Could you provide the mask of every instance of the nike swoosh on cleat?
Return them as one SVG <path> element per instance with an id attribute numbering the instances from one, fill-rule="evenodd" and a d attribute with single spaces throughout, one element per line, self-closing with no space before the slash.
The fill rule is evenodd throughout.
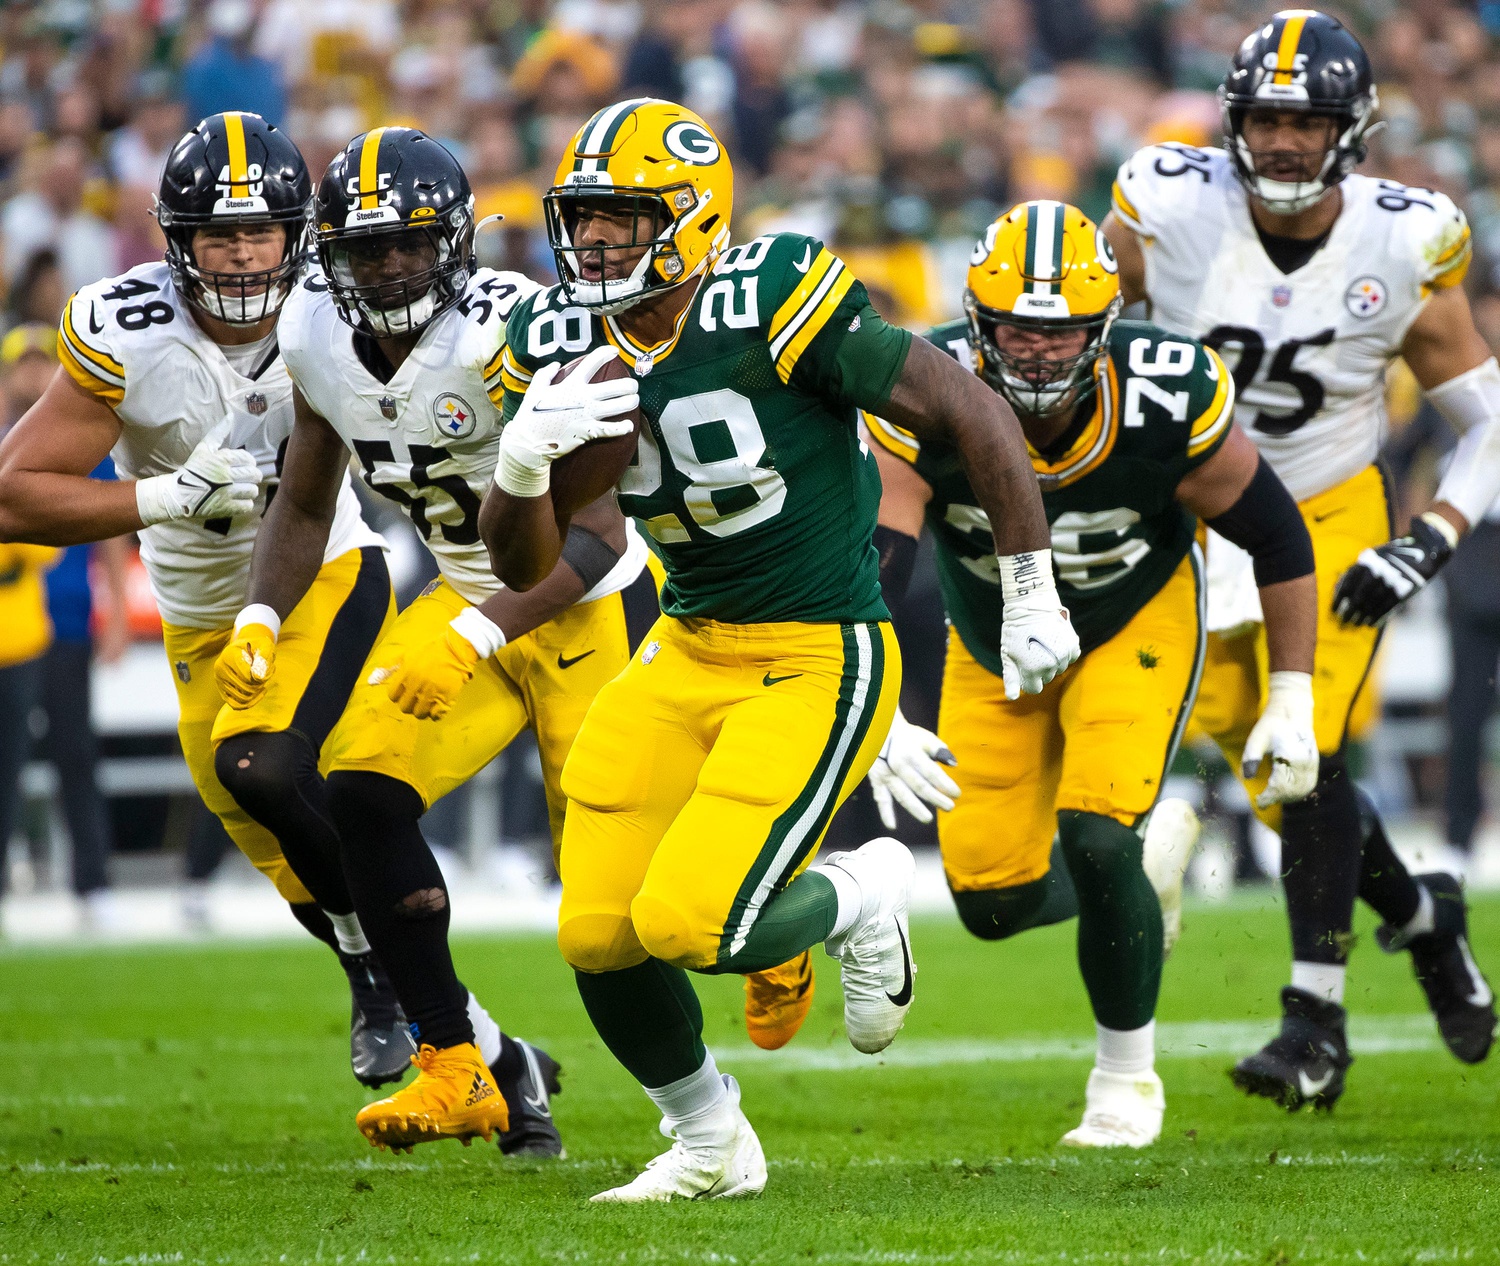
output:
<path id="1" fill-rule="evenodd" d="M 559 669 L 565 670 L 584 659 L 595 653 L 594 649 L 580 655 L 570 658 L 565 658 L 563 654 L 559 653 L 557 659 L 557 664 Z"/>
<path id="2" fill-rule="evenodd" d="M 770 687 L 785 681 L 797 678 L 804 675 L 800 673 L 774 677 L 768 671 L 763 678 L 763 686 Z"/>
<path id="3" fill-rule="evenodd" d="M 1299 1089 L 1305 1098 L 1312 1098 L 1323 1092 L 1331 1082 L 1335 1072 L 1331 1069 L 1316 1081 L 1309 1077 L 1305 1070 L 1299 1069 L 1298 1074 Z"/>
<path id="4" fill-rule="evenodd" d="M 913 991 L 913 971 L 910 952 L 898 922 L 897 930 L 903 954 L 904 979 L 901 989 L 894 995 L 887 992 L 886 996 L 893 1005 L 900 1007 L 904 1007 L 910 1004 Z"/>
<path id="5" fill-rule="evenodd" d="M 551 1118 L 550 1108 L 544 1091 L 535 1096 L 523 1091 L 522 1096 L 523 1102 L 535 1112 L 544 1117 Z M 523 1046 L 522 1051 L 531 1081 L 536 1087 L 541 1087 L 543 1083 L 541 1072 L 533 1051 L 529 1046 Z"/>

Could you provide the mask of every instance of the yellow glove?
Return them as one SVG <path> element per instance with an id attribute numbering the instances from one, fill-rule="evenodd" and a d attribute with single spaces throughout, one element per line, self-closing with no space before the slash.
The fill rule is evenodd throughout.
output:
<path id="1" fill-rule="evenodd" d="M 495 653 L 505 642 L 504 633 L 475 608 L 469 607 L 452 621 L 441 637 L 419 647 L 408 649 L 402 657 L 388 667 L 378 667 L 370 675 L 369 684 L 386 683 L 389 696 L 406 713 L 420 719 L 439 719 L 446 714 L 481 660 Z"/>
<path id="2" fill-rule="evenodd" d="M 232 709 L 245 710 L 262 699 L 273 672 L 280 621 L 273 610 L 261 604 L 255 604 L 244 609 L 236 621 L 234 634 L 216 660 L 215 675 L 220 694 Z"/>

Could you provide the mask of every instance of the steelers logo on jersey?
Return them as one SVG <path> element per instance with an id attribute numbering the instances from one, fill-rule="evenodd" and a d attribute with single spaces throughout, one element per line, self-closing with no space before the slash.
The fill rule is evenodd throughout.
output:
<path id="1" fill-rule="evenodd" d="M 1345 303 L 1348 311 L 1357 318 L 1366 319 L 1374 317 L 1384 308 L 1388 298 L 1388 290 L 1384 282 L 1373 276 L 1363 276 L 1356 279 L 1345 293 Z"/>
<path id="2" fill-rule="evenodd" d="M 462 439 L 473 433 L 477 418 L 475 410 L 460 395 L 445 391 L 434 400 L 433 408 L 436 425 L 443 434 L 453 439 Z"/>

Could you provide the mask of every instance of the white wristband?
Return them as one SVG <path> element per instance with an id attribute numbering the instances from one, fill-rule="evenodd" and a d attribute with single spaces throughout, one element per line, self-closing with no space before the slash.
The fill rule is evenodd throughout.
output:
<path id="1" fill-rule="evenodd" d="M 537 465 L 524 461 L 506 447 L 502 441 L 494 476 L 495 484 L 511 496 L 527 498 L 539 497 L 547 493 L 550 487 L 550 462 L 544 460 Z"/>
<path id="2" fill-rule="evenodd" d="M 1450 549 L 1456 549 L 1460 539 L 1458 531 L 1444 516 L 1434 511 L 1429 510 L 1420 515 L 1420 519 L 1431 527 L 1441 535 L 1447 543 Z"/>
<path id="3" fill-rule="evenodd" d="M 1058 603 L 1052 569 L 1052 557 L 1050 548 L 1018 554 L 997 556 L 1003 599 L 1007 605 L 1018 602 L 1025 605 Z"/>
<path id="4" fill-rule="evenodd" d="M 1270 672 L 1268 682 L 1268 703 L 1273 700 L 1297 705 L 1306 709 L 1310 715 L 1313 707 L 1313 694 L 1312 675 L 1306 672 L 1287 670 L 1279 670 Z"/>
<path id="5" fill-rule="evenodd" d="M 482 660 L 492 656 L 507 643 L 502 629 L 487 617 L 475 606 L 466 608 L 450 621 L 450 627 L 472 645 Z"/>
<path id="6" fill-rule="evenodd" d="M 270 629 L 274 641 L 278 638 L 281 627 L 281 619 L 275 610 L 267 604 L 249 604 L 241 610 L 235 620 L 234 633 L 238 634 L 247 624 L 261 624 Z"/>
<path id="7" fill-rule="evenodd" d="M 180 516 L 180 503 L 170 490 L 176 478 L 175 473 L 136 480 L 135 493 L 138 514 L 144 526 L 152 526 Z"/>

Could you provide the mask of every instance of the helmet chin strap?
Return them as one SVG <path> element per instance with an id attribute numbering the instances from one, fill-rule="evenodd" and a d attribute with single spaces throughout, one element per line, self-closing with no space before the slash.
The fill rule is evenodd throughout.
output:
<path id="1" fill-rule="evenodd" d="M 432 287 L 419 298 L 408 301 L 402 308 L 387 310 L 374 308 L 361 300 L 359 304 L 359 309 L 375 337 L 397 337 L 416 331 L 431 319 L 437 303 L 435 295 L 436 287 Z"/>

